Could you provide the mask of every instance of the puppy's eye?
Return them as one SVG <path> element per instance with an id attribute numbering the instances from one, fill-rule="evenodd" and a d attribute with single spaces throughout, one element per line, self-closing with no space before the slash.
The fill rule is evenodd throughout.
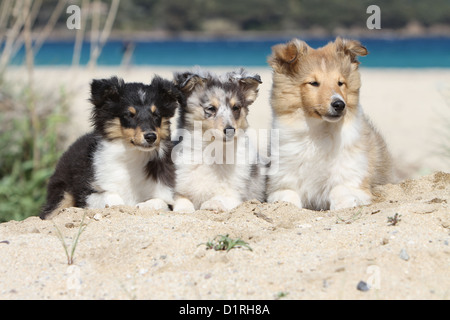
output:
<path id="1" fill-rule="evenodd" d="M 242 108 L 238 105 L 236 105 L 232 107 L 232 111 L 238 111 Z"/>
<path id="2" fill-rule="evenodd" d="M 313 82 L 309 82 L 309 85 L 316 87 L 319 87 L 320 85 L 320 83 L 316 81 L 311 81 Z"/>
<path id="3" fill-rule="evenodd" d="M 216 107 L 211 105 L 212 106 L 207 107 L 206 110 L 207 111 L 210 113 L 214 113 L 218 110 L 217 109 Z"/>
<path id="4" fill-rule="evenodd" d="M 339 80 L 338 85 L 340 87 L 344 85 L 344 82 L 340 81 Z"/>

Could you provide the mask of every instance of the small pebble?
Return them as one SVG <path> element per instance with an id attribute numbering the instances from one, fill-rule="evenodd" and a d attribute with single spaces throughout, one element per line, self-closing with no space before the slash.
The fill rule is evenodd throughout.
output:
<path id="1" fill-rule="evenodd" d="M 98 221 L 102 220 L 103 217 L 102 216 L 100 213 L 96 213 L 98 214 L 95 214 L 93 218 L 94 218 L 94 220 Z"/>
<path id="2" fill-rule="evenodd" d="M 370 286 L 365 282 L 364 281 L 360 281 L 357 286 L 357 290 L 364 292 L 366 292 L 370 290 Z"/>
<path id="3" fill-rule="evenodd" d="M 410 258 L 408 254 L 405 249 L 402 249 L 400 252 L 399 257 L 403 260 L 408 261 Z"/>
<path id="4" fill-rule="evenodd" d="M 340 267 L 336 269 L 335 268 L 335 272 L 344 272 L 345 271 L 345 267 Z"/>
<path id="5" fill-rule="evenodd" d="M 142 275 L 146 275 L 144 274 L 148 273 L 149 270 L 145 268 L 143 268 L 139 270 L 139 274 Z"/>
<path id="6" fill-rule="evenodd" d="M 9 241 L 5 240 L 6 241 L 1 241 L 0 244 L 4 244 L 8 245 L 11 243 Z"/>

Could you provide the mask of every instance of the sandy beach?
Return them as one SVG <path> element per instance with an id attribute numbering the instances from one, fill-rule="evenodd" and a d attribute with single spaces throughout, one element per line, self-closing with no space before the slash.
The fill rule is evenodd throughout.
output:
<path id="1" fill-rule="evenodd" d="M 367 207 L 331 212 L 317 212 L 302 210 L 285 203 L 264 204 L 254 201 L 245 203 L 231 212 L 218 213 L 199 211 L 193 214 L 159 213 L 127 207 L 117 207 L 101 210 L 66 209 L 53 222 L 30 218 L 23 222 L 11 222 L 0 225 L 0 299 L 259 299 L 270 300 L 279 298 L 288 299 L 450 299 L 450 287 L 450 174 L 439 173 L 417 180 L 410 180 L 398 185 L 384 186 L 377 191 L 377 202 Z M 251 251 L 244 247 L 225 251 L 207 250 L 204 244 L 217 236 L 227 234 L 234 239 L 240 238 L 249 244 Z M 75 239 L 84 215 L 86 227 L 79 239 L 74 256 L 74 264 L 69 267 L 58 232 L 58 228 L 69 248 Z M 357 289 L 361 281 L 367 284 L 365 292 Z M 396 224 L 391 221 L 397 215 Z"/>
<path id="2" fill-rule="evenodd" d="M 297 299 L 450 299 L 450 156 L 442 154 L 443 146 L 450 147 L 444 136 L 448 130 L 450 115 L 450 70 L 362 69 L 361 104 L 375 125 L 384 136 L 393 155 L 401 182 L 377 188 L 375 203 L 369 206 L 345 210 L 317 212 L 299 209 L 285 203 L 262 203 L 250 201 L 229 212 L 219 213 L 200 211 L 190 214 L 153 212 L 127 207 L 117 207 L 100 210 L 66 209 L 53 221 L 42 221 L 37 218 L 0 224 L 0 299 Z M 149 82 L 155 73 L 167 78 L 184 68 L 148 67 L 125 69 L 103 67 L 94 70 L 57 68 L 37 68 L 35 72 L 36 83 L 40 90 L 58 90 L 62 85 L 71 97 L 70 122 L 66 129 L 70 143 L 89 130 L 89 83 L 92 78 L 103 78 L 116 75 L 128 81 Z M 261 75 L 263 83 L 258 100 L 251 106 L 250 125 L 256 129 L 270 129 L 271 115 L 269 100 L 272 82 L 270 68 L 250 68 Z M 239 248 L 228 251 L 207 250 L 204 244 L 217 236 L 229 234 L 231 238 L 244 240 L 253 249 Z M 77 234 L 83 217 L 86 226 L 79 239 L 72 267 L 68 264 L 61 241 L 71 245 Z M 18 82 L 25 78 L 25 71 L 19 68 L 9 70 L 8 78 Z M 216 73 L 230 69 L 212 68 Z M 62 241 L 58 235 L 58 229 L 64 237 Z M 369 286 L 358 286 L 362 281 Z"/>

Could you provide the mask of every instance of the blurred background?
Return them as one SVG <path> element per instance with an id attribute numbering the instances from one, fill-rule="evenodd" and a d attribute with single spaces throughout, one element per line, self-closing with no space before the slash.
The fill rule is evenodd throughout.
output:
<path id="1" fill-rule="evenodd" d="M 366 67 L 450 67 L 449 42 L 443 38 L 450 36 L 450 0 L 435 0 L 431 2 L 416 0 L 379 1 L 365 0 L 227 0 L 194 0 L 190 1 L 174 0 L 85 0 L 75 1 L 53 0 L 31 0 L 13 1 L 3 0 L 1 9 L 0 34 L 4 47 L 11 48 L 5 42 L 12 37 L 11 32 L 18 32 L 19 41 L 14 43 L 8 62 L 17 65 L 24 63 L 26 54 L 24 39 L 20 39 L 27 21 L 23 16 L 18 26 L 14 19 L 23 15 L 20 3 L 29 4 L 31 37 L 38 42 L 34 47 L 35 65 L 49 65 L 94 64 L 115 66 L 120 64 L 186 66 L 197 64 L 211 66 L 219 65 L 230 66 L 240 65 L 264 66 L 271 45 L 297 37 L 310 40 L 313 46 L 321 45 L 338 35 L 364 39 L 372 53 L 364 62 Z M 69 30 L 66 24 L 71 14 L 66 12 L 70 4 L 76 4 L 81 10 L 81 30 Z M 366 8 L 375 3 L 380 8 L 380 29 L 368 29 L 367 22 L 371 15 Z M 428 58 L 424 59 L 423 51 L 426 47 Z"/>
<path id="2" fill-rule="evenodd" d="M 197 65 L 219 71 L 245 66 L 260 73 L 264 82 L 258 102 L 260 110 L 251 114 L 250 124 L 258 128 L 270 128 L 270 98 L 271 73 L 266 61 L 273 45 L 297 37 L 307 41 L 310 46 L 319 47 L 339 36 L 359 39 L 370 50 L 370 55 L 361 59 L 363 82 L 361 98 L 366 111 L 387 139 L 398 165 L 399 176 L 403 179 L 418 177 L 439 170 L 450 172 L 450 0 L 423 1 L 417 0 L 378 1 L 366 0 L 190 0 L 78 0 L 0 0 L 0 221 L 19 220 L 38 213 L 45 199 L 46 184 L 62 152 L 80 135 L 89 130 L 89 83 L 91 79 L 119 75 L 127 81 L 149 82 L 154 73 L 170 78 L 173 72 Z M 367 10 L 370 5 L 379 6 L 379 29 L 372 29 L 367 26 L 375 12 Z"/>

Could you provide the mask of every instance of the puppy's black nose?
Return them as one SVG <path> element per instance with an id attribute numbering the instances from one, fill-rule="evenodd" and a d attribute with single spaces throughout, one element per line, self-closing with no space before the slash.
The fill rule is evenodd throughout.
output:
<path id="1" fill-rule="evenodd" d="M 144 138 L 147 142 L 151 144 L 155 142 L 157 140 L 157 136 L 156 133 L 146 133 L 145 135 L 144 133 Z"/>
<path id="2" fill-rule="evenodd" d="M 235 134 L 235 130 L 236 132 L 235 128 L 231 127 L 232 126 L 227 126 L 224 130 L 224 134 L 228 137 L 233 137 Z"/>
<path id="3" fill-rule="evenodd" d="M 346 105 L 344 101 L 340 100 L 335 100 L 337 101 L 334 101 L 331 105 L 335 111 L 339 113 L 343 111 L 345 109 Z"/>

